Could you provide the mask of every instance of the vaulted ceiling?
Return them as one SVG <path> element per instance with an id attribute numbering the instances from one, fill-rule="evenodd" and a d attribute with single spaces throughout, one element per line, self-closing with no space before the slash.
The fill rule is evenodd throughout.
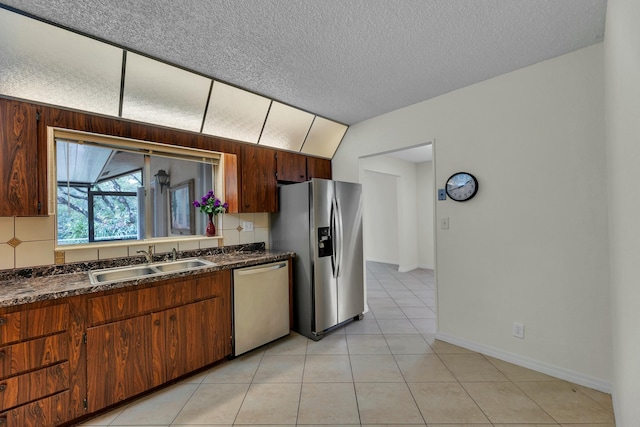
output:
<path id="1" fill-rule="evenodd" d="M 239 0 L 213 1 L 187 0 L 152 0 L 135 2 L 116 0 L 3 0 L 3 4 L 33 16 L 200 73 L 323 117 L 348 125 L 603 41 L 607 0 Z"/>

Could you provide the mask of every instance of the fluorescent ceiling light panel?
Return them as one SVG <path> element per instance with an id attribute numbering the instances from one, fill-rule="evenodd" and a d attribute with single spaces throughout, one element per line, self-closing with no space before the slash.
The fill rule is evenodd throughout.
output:
<path id="1" fill-rule="evenodd" d="M 257 143 L 264 124 L 271 100 L 238 88 L 216 81 L 213 86 L 203 130 L 204 133 L 245 142 Z"/>
<path id="2" fill-rule="evenodd" d="M 321 117 L 316 117 L 312 125 L 308 135 L 301 150 L 302 153 L 331 159 L 338 147 L 348 127 L 345 125 L 331 121 Z"/>
<path id="3" fill-rule="evenodd" d="M 122 49 L 77 34 L 0 8 L 0 94 L 107 115 L 118 116 L 122 61 Z"/>
<path id="4" fill-rule="evenodd" d="M 154 124 L 192 131 L 199 132 L 202 124 L 208 94 L 212 80 L 184 70 L 137 54 L 129 52 L 127 54 L 122 117 Z"/>
<path id="5" fill-rule="evenodd" d="M 313 120 L 314 116 L 311 114 L 283 104 L 273 101 L 259 143 L 262 145 L 293 151 L 299 151 L 304 141 Z"/>

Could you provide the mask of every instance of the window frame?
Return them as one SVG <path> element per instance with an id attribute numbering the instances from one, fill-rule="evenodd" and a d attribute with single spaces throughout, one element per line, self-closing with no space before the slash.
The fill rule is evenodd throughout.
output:
<path id="1" fill-rule="evenodd" d="M 106 148 L 129 151 L 149 156 L 162 156 L 174 159 L 210 164 L 212 168 L 213 190 L 223 200 L 224 194 L 222 159 L 222 153 L 200 149 L 178 146 L 156 142 L 144 141 L 128 138 L 105 135 L 54 127 L 47 127 L 47 166 L 48 210 L 56 215 L 58 210 L 57 195 L 58 187 L 56 166 L 56 140 L 60 139 L 82 143 L 88 143 Z M 144 231 L 147 233 L 143 239 L 135 239 L 100 241 L 90 241 L 89 243 L 62 245 L 58 244 L 58 238 L 57 221 L 55 221 L 54 244 L 56 250 L 68 250 L 117 246 L 133 246 L 152 243 L 171 242 L 204 238 L 198 235 L 155 237 L 149 237 L 149 227 Z M 151 210 L 149 192 L 150 184 L 153 179 L 149 166 L 149 161 L 145 159 L 145 164 L 142 170 L 142 179 L 145 190 L 145 198 L 146 212 L 145 223 L 149 224 Z"/>

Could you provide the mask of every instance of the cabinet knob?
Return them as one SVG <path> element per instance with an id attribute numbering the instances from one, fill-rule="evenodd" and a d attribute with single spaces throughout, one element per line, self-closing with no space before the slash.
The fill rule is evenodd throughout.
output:
<path id="1" fill-rule="evenodd" d="M 2 383 L 1 385 L 0 383 L 0 392 L 4 392 L 5 391 L 7 387 L 6 383 Z"/>
<path id="2" fill-rule="evenodd" d="M 176 321 L 176 315 L 171 315 L 169 319 L 171 320 L 169 321 Z"/>
<path id="3" fill-rule="evenodd" d="M 7 424 L 7 419 L 6 415 L 2 415 L 1 417 L 0 415 L 0 426 L 8 425 Z"/>
<path id="4" fill-rule="evenodd" d="M 154 325 L 155 325 L 159 326 L 161 323 L 159 319 L 157 319 L 154 321 Z"/>
<path id="5" fill-rule="evenodd" d="M 7 319 L 5 318 L 0 318 L 0 326 L 6 325 L 7 323 Z"/>
<path id="6" fill-rule="evenodd" d="M 0 352 L 0 359 L 3 359 L 4 358 L 6 354 L 4 350 L 3 350 L 1 351 Z"/>

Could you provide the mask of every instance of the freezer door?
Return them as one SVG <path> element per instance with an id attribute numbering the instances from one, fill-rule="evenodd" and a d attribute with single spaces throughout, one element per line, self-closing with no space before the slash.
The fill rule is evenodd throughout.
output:
<path id="1" fill-rule="evenodd" d="M 337 282 L 338 315 L 337 322 L 341 323 L 354 317 L 364 312 L 364 269 L 362 231 L 362 188 L 360 184 L 341 182 L 335 182 L 335 196 L 341 219 L 337 237 L 339 249 L 338 261 L 339 275 Z"/>
<path id="2" fill-rule="evenodd" d="M 335 253 L 333 249 L 335 233 L 332 226 L 332 208 L 334 197 L 333 181 L 318 179 L 312 179 L 311 184 L 311 236 L 313 243 L 313 294 L 314 316 L 312 327 L 312 333 L 317 334 L 337 324 L 338 315 L 337 311 L 338 301 L 336 282 L 334 275 L 335 259 Z M 325 246 L 332 245 L 331 249 Z"/>

